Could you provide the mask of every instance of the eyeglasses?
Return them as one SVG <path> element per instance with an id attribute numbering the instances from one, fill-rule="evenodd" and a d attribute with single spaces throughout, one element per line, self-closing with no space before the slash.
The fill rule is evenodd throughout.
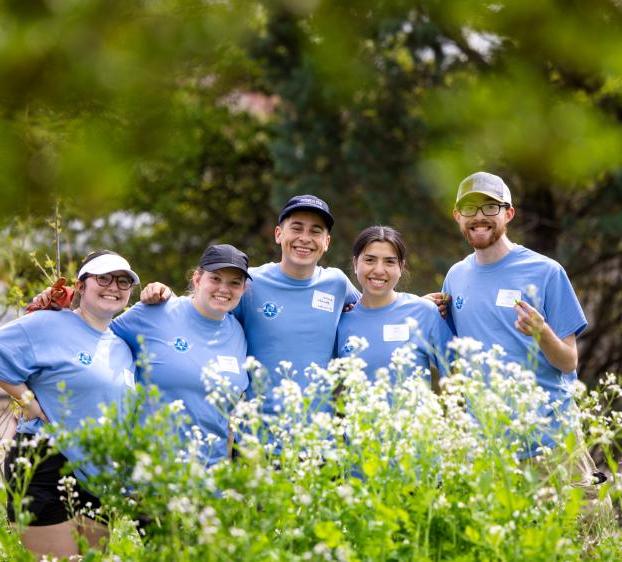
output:
<path id="1" fill-rule="evenodd" d="M 99 286 L 104 287 L 109 287 L 116 279 L 116 283 L 119 289 L 124 290 L 131 288 L 134 283 L 133 278 L 127 275 L 114 275 L 110 273 L 106 273 L 104 274 L 99 274 L 89 275 L 89 277 L 93 277 L 96 281 Z"/>
<path id="2" fill-rule="evenodd" d="M 509 204 L 487 203 L 479 206 L 473 205 L 465 205 L 461 206 L 457 209 L 460 214 L 465 217 L 472 217 L 476 215 L 479 209 L 481 210 L 484 216 L 497 216 L 500 212 L 501 208 L 508 208 L 511 206 Z"/>

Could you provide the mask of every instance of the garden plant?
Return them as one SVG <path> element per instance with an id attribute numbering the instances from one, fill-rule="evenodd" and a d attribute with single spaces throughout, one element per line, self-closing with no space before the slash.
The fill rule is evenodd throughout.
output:
<path id="1" fill-rule="evenodd" d="M 619 377 L 607 373 L 598 389 L 588 393 L 581 383 L 576 384 L 577 415 L 559 430 L 559 446 L 542 454 L 565 462 L 520 460 L 525 447 L 549 422 L 540 413 L 547 399 L 531 371 L 517 364 L 504 362 L 501 347 L 483 351 L 479 342 L 463 338 L 450 344 L 456 354 L 451 375 L 442 381 L 440 394 L 432 391 L 426 373 L 412 369 L 412 348 L 400 348 L 372 383 L 366 376 L 361 358 L 334 359 L 327 369 L 309 368 L 311 383 L 304 391 L 286 376 L 275 392 L 282 400 L 281 412 L 271 419 L 260 418 L 262 368 L 251 357 L 247 365 L 260 392 L 255 400 L 238 402 L 230 423 L 237 439 L 234 460 L 206 468 L 197 459 L 199 443 L 214 437 L 197 432 L 181 442 L 176 431 L 184 416 L 184 403 L 174 402 L 147 416 L 143 407 L 158 396 L 155 386 L 139 387 L 124 413 L 104 408 L 99 417 L 87 420 L 79 431 L 67 434 L 60 426 L 49 427 L 50 440 L 78 443 L 102 472 L 89 483 L 104 504 L 100 513 L 92 516 L 109 518 L 113 532 L 110 542 L 103 551 L 85 551 L 84 560 L 214 560 L 325 560 L 348 561 L 416 560 L 545 560 L 618 560 L 622 547 L 622 534 L 612 511 L 597 515 L 610 498 L 618 510 L 622 493 L 615 456 L 622 431 L 622 415 L 608 406 L 622 397 Z M 600 499 L 589 505 L 580 488 L 570 485 L 569 466 L 585 445 L 597 450 L 607 482 L 599 486 Z M 205 366 L 206 400 L 223 407 L 234 395 L 213 366 Z M 30 560 L 15 534 L 4 523 L 0 528 L 1 560 Z M 28 522 L 27 499 L 17 493 L 12 499 L 18 513 L 18 528 Z M 25 481 L 37 461 L 38 439 L 32 439 L 32 455 L 23 458 Z M 71 477 L 62 482 L 71 503 Z M 577 438 L 580 425 L 586 443 Z M 276 440 L 271 444 L 265 443 L 268 433 Z M 292 366 L 281 364 L 285 374 Z M 367 345 L 362 339 L 352 345 Z M 4 504 L 6 489 L 0 490 Z"/>

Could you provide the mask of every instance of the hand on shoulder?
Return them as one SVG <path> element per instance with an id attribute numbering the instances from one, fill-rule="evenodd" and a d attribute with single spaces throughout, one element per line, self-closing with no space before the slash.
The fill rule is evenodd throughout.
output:
<path id="1" fill-rule="evenodd" d="M 449 311 L 449 307 L 451 300 L 451 295 L 445 293 L 439 292 L 435 292 L 424 295 L 423 297 L 429 300 L 434 303 L 437 307 L 440 314 L 443 318 L 447 317 Z"/>
<path id="2" fill-rule="evenodd" d="M 140 297 L 140 301 L 144 304 L 158 304 L 169 300 L 173 294 L 173 292 L 171 288 L 164 284 L 159 282 L 154 282 L 146 285 L 141 292 Z"/>

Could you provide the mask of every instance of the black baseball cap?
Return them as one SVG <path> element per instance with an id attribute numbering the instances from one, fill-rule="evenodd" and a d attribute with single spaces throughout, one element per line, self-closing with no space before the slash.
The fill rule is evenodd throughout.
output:
<path id="1" fill-rule="evenodd" d="M 214 271 L 229 267 L 240 269 L 248 279 L 252 279 L 248 272 L 248 256 L 233 246 L 228 244 L 210 245 L 203 253 L 199 262 L 199 266 L 206 271 Z"/>
<path id="2" fill-rule="evenodd" d="M 313 195 L 308 194 L 306 195 L 297 195 L 291 198 L 285 205 L 280 212 L 278 220 L 279 224 L 295 211 L 306 211 L 315 213 L 321 216 L 326 224 L 328 231 L 330 231 L 334 223 L 334 219 L 326 202 L 318 197 Z"/>

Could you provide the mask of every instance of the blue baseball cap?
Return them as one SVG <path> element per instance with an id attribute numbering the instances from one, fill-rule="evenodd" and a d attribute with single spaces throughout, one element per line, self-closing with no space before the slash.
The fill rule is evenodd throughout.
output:
<path id="1" fill-rule="evenodd" d="M 322 217 L 329 232 L 334 224 L 334 219 L 326 202 L 318 197 L 313 195 L 308 194 L 306 195 L 297 195 L 291 198 L 285 205 L 280 212 L 278 220 L 279 224 L 283 222 L 288 216 L 297 211 L 306 211 L 316 213 Z"/>

